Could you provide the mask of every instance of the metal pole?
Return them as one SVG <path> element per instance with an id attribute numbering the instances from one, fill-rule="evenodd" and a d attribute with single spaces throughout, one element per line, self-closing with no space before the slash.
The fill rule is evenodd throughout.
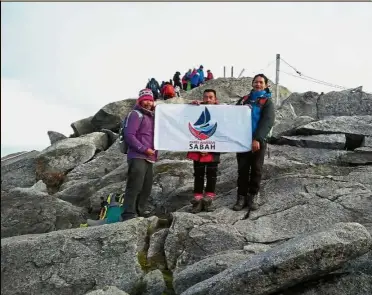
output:
<path id="1" fill-rule="evenodd" d="M 244 68 L 243 68 L 238 77 L 239 79 L 241 77 L 245 70 Z"/>
<path id="2" fill-rule="evenodd" d="M 280 54 L 276 54 L 276 82 L 275 80 L 276 86 L 276 104 L 278 107 L 279 103 L 279 81 L 280 65 Z"/>
<path id="3" fill-rule="evenodd" d="M 226 77 L 226 69 L 225 65 L 223 69 L 224 77 L 225 79 Z"/>
<path id="4" fill-rule="evenodd" d="M 231 78 L 233 78 L 233 65 L 231 68 Z"/>

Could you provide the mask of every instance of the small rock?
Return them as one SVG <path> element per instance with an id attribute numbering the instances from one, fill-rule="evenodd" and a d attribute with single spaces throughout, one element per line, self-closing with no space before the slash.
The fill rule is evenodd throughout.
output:
<path id="1" fill-rule="evenodd" d="M 49 138 L 52 145 L 57 142 L 59 141 L 67 138 L 66 136 L 58 132 L 53 131 L 49 131 L 47 132 L 49 137 Z"/>
<path id="2" fill-rule="evenodd" d="M 129 295 L 129 294 L 121 290 L 114 286 L 108 286 L 110 287 L 105 287 L 105 288 L 89 292 L 84 295 Z"/>
<path id="3" fill-rule="evenodd" d="M 166 288 L 166 285 L 161 271 L 157 269 L 157 270 L 152 271 L 145 275 L 143 279 L 143 283 L 145 284 L 145 291 L 141 294 L 144 295 L 162 295 Z"/>

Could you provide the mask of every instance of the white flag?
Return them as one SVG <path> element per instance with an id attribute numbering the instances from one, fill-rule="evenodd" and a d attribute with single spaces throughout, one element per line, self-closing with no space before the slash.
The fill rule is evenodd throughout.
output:
<path id="1" fill-rule="evenodd" d="M 155 133 L 154 144 L 156 150 L 179 151 L 228 152 L 246 152 L 251 150 L 252 141 L 251 110 L 249 106 L 217 105 L 200 105 L 178 104 L 161 104 L 156 106 L 155 113 Z"/>

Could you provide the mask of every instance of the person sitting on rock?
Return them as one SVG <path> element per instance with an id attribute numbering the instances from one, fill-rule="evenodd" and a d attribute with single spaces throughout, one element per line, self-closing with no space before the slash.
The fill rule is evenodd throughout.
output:
<path id="1" fill-rule="evenodd" d="M 188 152 L 187 158 L 193 160 L 194 172 L 194 198 L 191 202 L 193 206 L 192 213 L 198 213 L 202 211 L 202 210 L 207 211 L 211 210 L 212 202 L 216 196 L 215 192 L 216 186 L 217 177 L 218 165 L 220 161 L 220 153 L 212 152 Z M 206 89 L 203 94 L 203 101 L 193 101 L 192 104 L 197 105 L 203 104 L 204 105 L 214 105 L 219 103 L 216 96 L 216 91 L 212 89 Z M 203 196 L 204 188 L 204 183 L 205 175 L 207 180 L 205 191 L 205 196 Z"/>
<path id="2" fill-rule="evenodd" d="M 266 147 L 266 139 L 275 121 L 275 109 L 274 104 L 271 98 L 271 93 L 268 87 L 268 78 L 263 74 L 258 74 L 253 78 L 252 85 L 253 88 L 249 94 L 238 101 L 236 105 L 249 106 L 252 110 L 252 151 L 240 153 L 237 153 L 238 172 L 237 189 L 237 201 L 233 208 L 234 211 L 239 211 L 248 206 L 248 211 L 246 217 L 248 217 L 251 210 L 257 210 L 257 206 L 253 202 L 259 192 Z"/>
<path id="3" fill-rule="evenodd" d="M 122 215 L 123 221 L 136 217 L 136 215 L 145 216 L 145 206 L 152 190 L 153 174 L 153 164 L 157 159 L 157 153 L 154 149 L 154 99 L 151 89 L 144 89 L 139 92 L 139 96 L 134 109 L 141 113 L 142 117 L 136 112 L 131 112 L 127 120 L 127 125 L 124 131 L 124 137 L 128 147 L 127 157 L 128 165 L 128 172 L 124 200 L 124 212 Z"/>

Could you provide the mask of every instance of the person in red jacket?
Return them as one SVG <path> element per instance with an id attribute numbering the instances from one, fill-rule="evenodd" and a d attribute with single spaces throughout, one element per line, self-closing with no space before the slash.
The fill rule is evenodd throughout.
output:
<path id="1" fill-rule="evenodd" d="M 213 80 L 214 78 L 214 77 L 211 71 L 209 70 L 207 70 L 207 74 L 206 81 Z"/>
<path id="2" fill-rule="evenodd" d="M 215 191 L 216 187 L 217 177 L 218 165 L 220 161 L 220 153 L 212 152 L 188 152 L 187 158 L 193 160 L 194 168 L 194 198 L 191 202 L 193 206 L 192 213 L 198 213 L 202 211 L 202 210 L 207 211 L 211 210 L 212 202 L 216 196 Z M 193 101 L 192 104 L 196 105 L 215 104 L 219 104 L 216 95 L 216 91 L 212 89 L 206 89 L 203 94 L 203 101 Z M 205 195 L 203 195 L 204 189 L 204 183 L 205 175 L 207 180 L 205 191 Z"/>

